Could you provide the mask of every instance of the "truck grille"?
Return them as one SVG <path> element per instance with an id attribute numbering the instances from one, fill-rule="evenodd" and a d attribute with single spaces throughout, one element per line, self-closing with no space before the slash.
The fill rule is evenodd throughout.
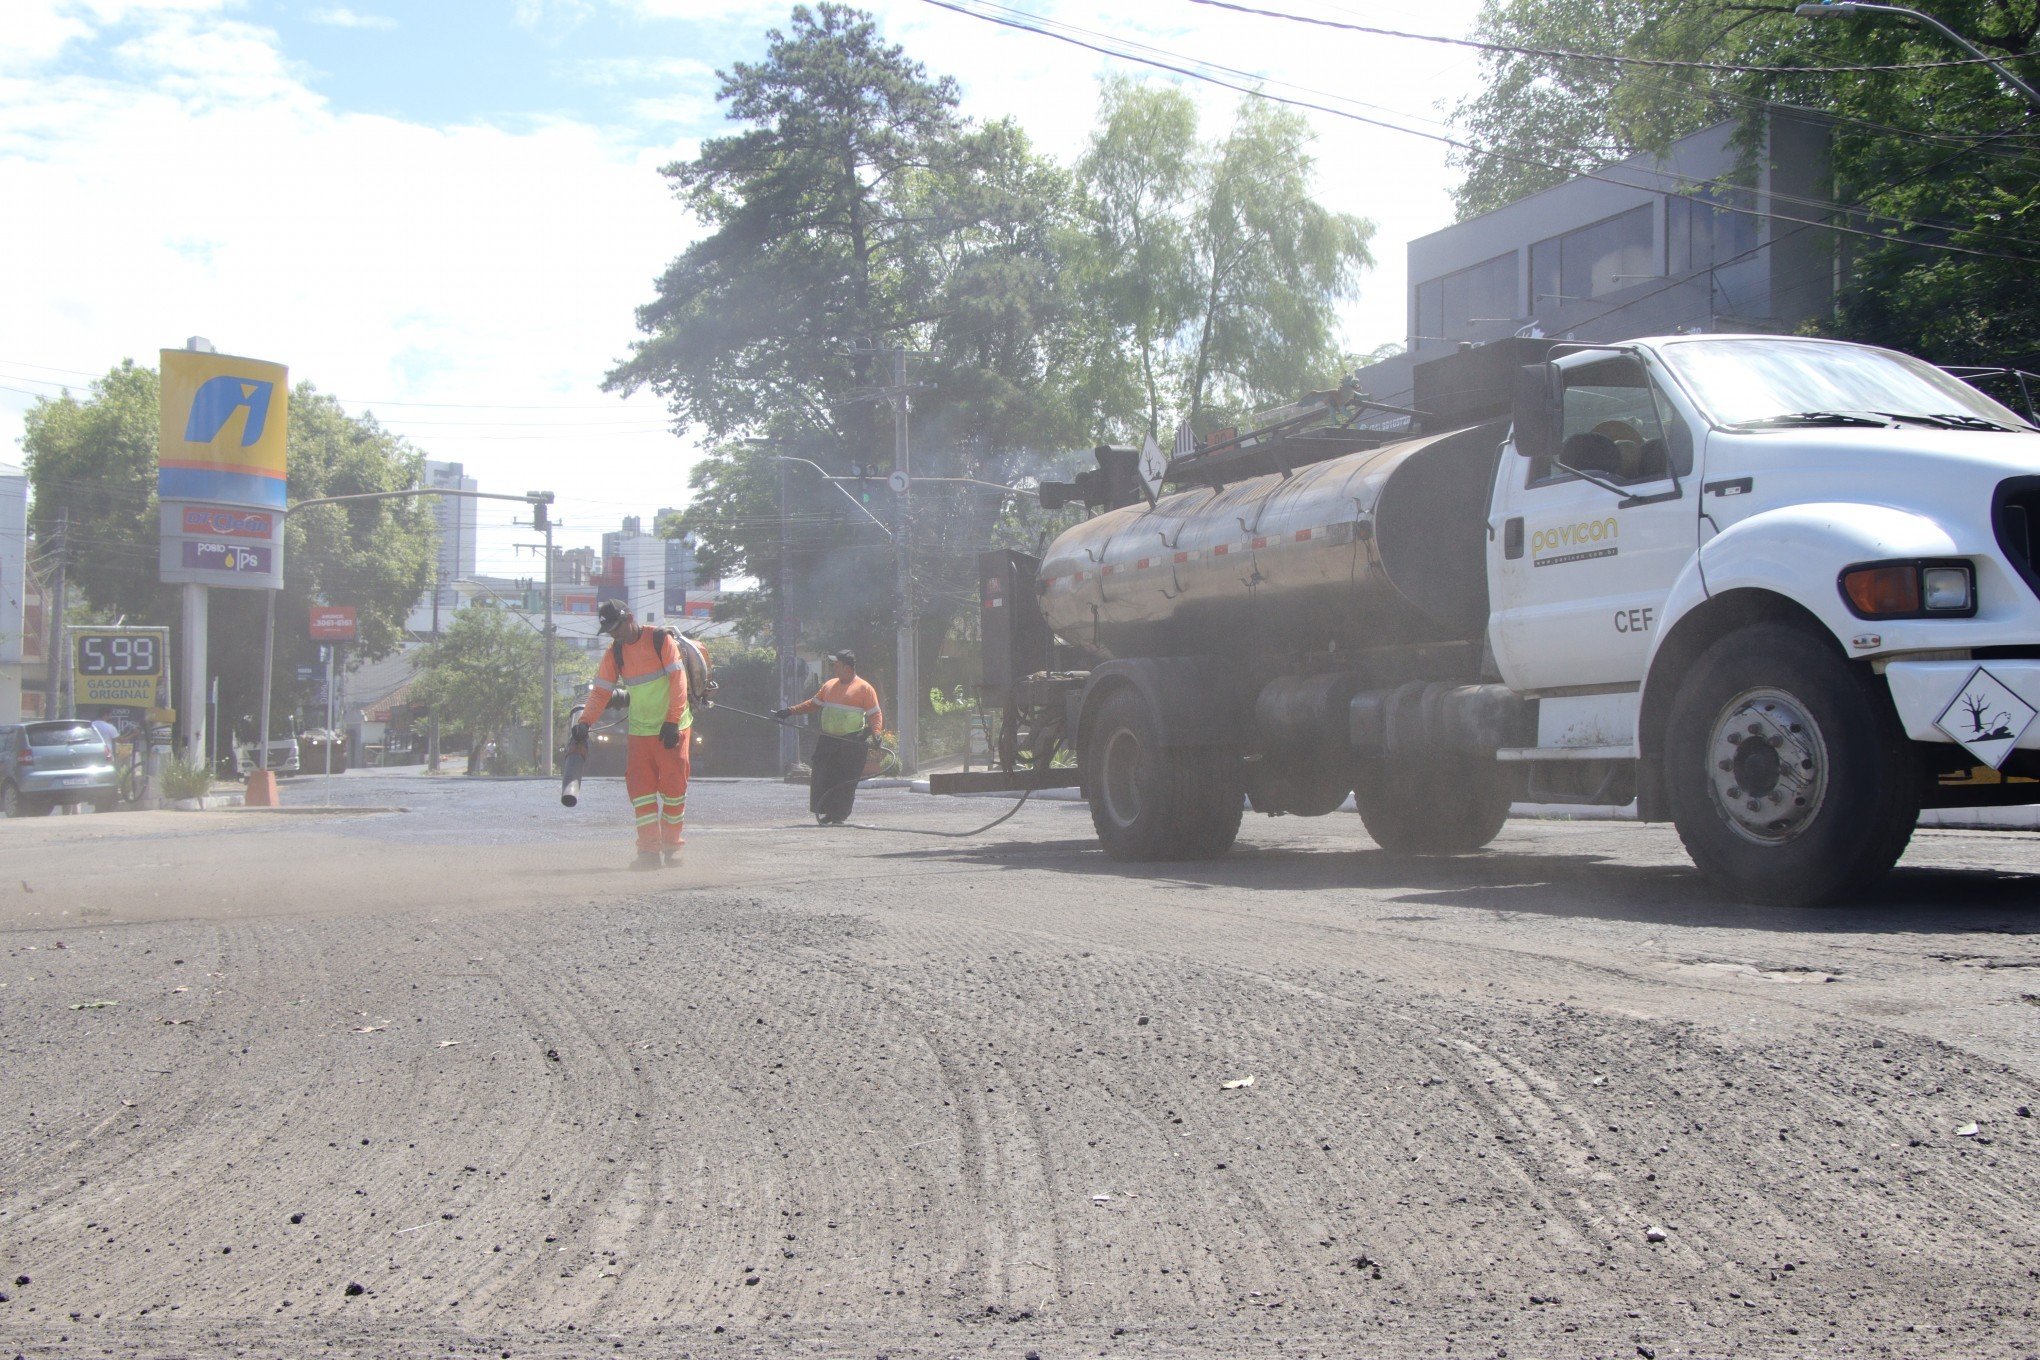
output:
<path id="1" fill-rule="evenodd" d="M 2040 543 L 2040 478 L 2026 477 L 2009 480 L 1999 485 L 1993 518 L 1999 543 L 2014 567 L 2036 593 L 2040 595 L 2040 561 L 2036 561 L 2035 549 Z"/>

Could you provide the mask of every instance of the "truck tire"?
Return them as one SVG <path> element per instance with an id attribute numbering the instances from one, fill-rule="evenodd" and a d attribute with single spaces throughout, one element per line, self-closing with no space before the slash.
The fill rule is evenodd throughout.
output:
<path id="1" fill-rule="evenodd" d="M 1139 692 L 1124 687 L 1105 699 L 1091 728 L 1083 756 L 1091 815 L 1103 848 L 1114 859 L 1131 862 L 1209 859 L 1224 855 L 1236 838 L 1243 811 L 1243 790 L 1238 758 L 1229 749 L 1163 747 L 1160 724 Z"/>
<path id="2" fill-rule="evenodd" d="M 1765 622 L 1730 633 L 1704 651 L 1676 692 L 1667 721 L 1663 764 L 1672 819 L 1691 858 L 1703 873 L 1736 896 L 1761 905 L 1796 907 L 1830 904 L 1851 898 L 1887 872 L 1903 853 L 1919 816 L 1922 779 L 1917 759 L 1889 701 L 1866 672 L 1851 665 L 1826 642 L 1790 625 Z"/>
<path id="3" fill-rule="evenodd" d="M 1511 801 L 1510 789 L 1493 762 L 1462 757 L 1443 757 L 1425 760 L 1398 758 L 1369 762 L 1362 770 L 1354 788 L 1356 806 L 1367 833 L 1384 850 L 1394 854 L 1443 855 L 1469 853 L 1483 848 L 1497 836 L 1508 818 Z"/>

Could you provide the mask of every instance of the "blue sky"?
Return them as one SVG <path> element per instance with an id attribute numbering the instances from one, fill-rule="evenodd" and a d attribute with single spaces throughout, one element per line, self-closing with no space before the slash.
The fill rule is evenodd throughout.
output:
<path id="1" fill-rule="evenodd" d="M 201 333 L 223 350 L 278 360 L 358 412 L 371 411 L 436 458 L 463 462 L 488 490 L 555 489 L 566 543 L 589 542 L 621 518 L 684 502 L 696 445 L 673 434 L 655 398 L 604 395 L 599 383 L 636 337 L 632 314 L 696 231 L 657 172 L 729 127 L 714 100 L 717 69 L 764 56 L 769 29 L 786 26 L 790 3 L 743 0 L 6 0 L 9 32 L 0 44 L 0 202 L 35 206 L 0 217 L 8 306 L 0 309 L 0 462 L 17 461 L 22 415 L 34 402 Z M 1472 57 L 1455 49 L 1324 38 L 1178 0 L 1005 0 L 1030 15 L 1253 71 L 1292 88 L 1388 109 L 1410 126 L 1434 128 L 1478 73 Z M 919 0 L 871 0 L 881 31 L 934 73 L 957 78 L 967 115 L 1016 118 L 1041 150 L 1069 162 L 1084 148 L 1102 74 L 1166 78 L 1059 42 L 995 27 Z M 1315 116 L 1320 197 L 1377 221 L 1377 267 L 1345 319 L 1348 347 L 1363 350 L 1403 334 L 1402 242 L 1448 224 L 1451 175 L 1435 142 Z M 1414 17 L 1403 0 L 1285 0 L 1286 8 L 1458 34 L 1470 27 L 1479 0 L 1439 0 Z M 484 523 L 482 571 L 518 572 L 514 529 Z M 1191 84 L 1212 131 L 1229 119 L 1236 94 Z"/>

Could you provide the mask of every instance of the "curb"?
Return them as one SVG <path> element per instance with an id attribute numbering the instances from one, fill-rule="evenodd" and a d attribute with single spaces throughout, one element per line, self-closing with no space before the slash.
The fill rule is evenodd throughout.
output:
<path id="1" fill-rule="evenodd" d="M 202 797 L 173 800 L 163 804 L 166 810 L 185 812 L 217 810 L 245 806 L 245 793 L 235 792 L 222 794 L 210 794 Z"/>

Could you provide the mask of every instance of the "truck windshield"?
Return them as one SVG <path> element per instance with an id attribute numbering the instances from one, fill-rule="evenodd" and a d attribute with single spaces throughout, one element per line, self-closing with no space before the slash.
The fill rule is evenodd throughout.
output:
<path id="1" fill-rule="evenodd" d="M 1665 345 L 1660 353 L 1716 424 L 1728 426 L 1853 425 L 1915 424 L 1953 429 L 2030 431 L 2032 426 L 2014 412 L 1934 366 L 1897 352 L 1863 346 L 1781 338 L 1682 340 Z"/>

